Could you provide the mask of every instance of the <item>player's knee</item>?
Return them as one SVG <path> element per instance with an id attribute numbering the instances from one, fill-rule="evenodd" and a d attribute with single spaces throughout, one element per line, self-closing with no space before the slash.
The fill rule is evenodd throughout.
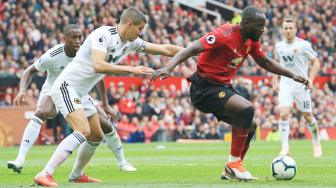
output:
<path id="1" fill-rule="evenodd" d="M 52 112 L 48 110 L 44 109 L 39 109 L 35 112 L 35 116 L 39 118 L 44 121 L 45 120 L 46 120 L 50 117 Z"/>
<path id="2" fill-rule="evenodd" d="M 285 112 L 281 112 L 283 113 L 280 113 L 280 119 L 283 121 L 287 121 L 289 118 L 289 113 Z"/>
<path id="3" fill-rule="evenodd" d="M 240 123 L 239 122 L 240 127 L 246 128 L 250 128 L 252 125 L 253 120 L 254 116 L 255 110 L 252 106 L 250 106 L 246 108 L 241 112 L 239 113 L 237 119 Z"/>
<path id="4" fill-rule="evenodd" d="M 252 123 L 249 129 L 249 132 L 255 132 L 257 128 L 257 123 L 254 121 L 252 121 Z"/>
<path id="5" fill-rule="evenodd" d="M 91 134 L 90 127 L 82 127 L 77 130 L 76 131 L 80 132 L 84 137 L 88 139 Z"/>
<path id="6" fill-rule="evenodd" d="M 87 138 L 88 141 L 95 142 L 99 142 L 103 139 L 103 135 L 98 133 L 91 133 Z"/>
<path id="7" fill-rule="evenodd" d="M 113 127 L 111 122 L 107 119 L 102 117 L 100 117 L 100 122 L 101 128 L 104 134 L 112 132 L 113 128 L 111 127 Z"/>

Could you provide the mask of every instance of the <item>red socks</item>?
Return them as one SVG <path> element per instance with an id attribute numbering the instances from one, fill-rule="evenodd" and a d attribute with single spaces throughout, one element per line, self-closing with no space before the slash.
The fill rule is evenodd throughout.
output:
<path id="1" fill-rule="evenodd" d="M 241 161 L 243 159 L 248 149 L 249 145 L 246 145 L 246 148 L 245 146 L 248 135 L 248 129 L 246 128 L 241 128 L 236 126 L 232 126 L 232 136 L 231 151 L 231 155 L 235 157 L 241 157 Z"/>

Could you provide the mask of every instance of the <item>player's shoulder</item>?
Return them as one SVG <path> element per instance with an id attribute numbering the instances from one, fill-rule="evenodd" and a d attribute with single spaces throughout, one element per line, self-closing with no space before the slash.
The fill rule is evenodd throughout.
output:
<path id="1" fill-rule="evenodd" d="M 58 44 L 48 50 L 45 54 L 48 54 L 46 55 L 50 58 L 55 58 L 55 57 L 60 55 L 64 53 L 64 44 L 62 43 L 60 44 Z"/>
<path id="2" fill-rule="evenodd" d="M 225 24 L 224 24 L 218 27 L 216 30 L 221 32 L 224 36 L 228 36 L 232 35 L 232 34 L 240 31 L 240 25 L 236 24 L 233 24 L 227 23 Z"/>
<path id="3" fill-rule="evenodd" d="M 298 45 L 307 46 L 305 47 L 310 47 L 311 45 L 312 44 L 308 41 L 298 37 L 296 37 L 296 42 Z"/>
<path id="4" fill-rule="evenodd" d="M 280 48 L 285 47 L 286 43 L 285 44 L 285 40 L 282 40 L 275 43 L 275 49 L 279 49 Z"/>
<path id="5" fill-rule="evenodd" d="M 99 27 L 96 29 L 95 30 L 93 33 L 96 35 L 103 35 L 112 36 L 117 34 L 118 33 L 117 28 L 118 27 L 112 26 L 102 26 L 100 27 Z"/>

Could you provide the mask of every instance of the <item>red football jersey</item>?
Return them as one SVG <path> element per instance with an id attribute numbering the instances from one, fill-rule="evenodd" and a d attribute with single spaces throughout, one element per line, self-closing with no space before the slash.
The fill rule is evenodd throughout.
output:
<path id="1" fill-rule="evenodd" d="M 261 48 L 260 42 L 254 42 L 248 38 L 245 43 L 242 41 L 240 25 L 224 24 L 213 31 L 205 35 L 199 39 L 205 51 L 201 53 L 198 61 L 197 70 L 201 77 L 225 84 L 230 84 L 231 80 L 236 74 L 240 67 L 242 63 L 247 57 L 250 54 L 254 58 L 260 58 L 265 57 L 265 54 Z"/>

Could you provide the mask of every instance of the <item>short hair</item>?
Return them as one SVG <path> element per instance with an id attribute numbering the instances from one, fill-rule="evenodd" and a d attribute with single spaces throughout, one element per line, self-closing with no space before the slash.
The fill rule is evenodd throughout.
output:
<path id="1" fill-rule="evenodd" d="M 70 34 L 69 33 L 70 31 L 76 29 L 81 30 L 80 27 L 74 24 L 71 24 L 67 25 L 64 29 L 64 35 Z"/>
<path id="2" fill-rule="evenodd" d="M 144 14 L 138 9 L 134 7 L 130 7 L 123 11 L 120 17 L 120 22 L 121 24 L 125 24 L 128 21 L 132 21 L 136 24 L 140 24 L 142 22 L 146 23 L 146 18 Z"/>
<path id="3" fill-rule="evenodd" d="M 295 23 L 296 19 L 295 21 L 295 18 L 291 17 L 287 17 L 283 19 L 283 22 Z"/>
<path id="4" fill-rule="evenodd" d="M 246 21 L 252 19 L 253 19 L 259 16 L 265 16 L 264 12 L 257 8 L 258 7 L 253 6 L 249 6 L 244 9 L 243 8 L 242 17 L 242 21 Z"/>

